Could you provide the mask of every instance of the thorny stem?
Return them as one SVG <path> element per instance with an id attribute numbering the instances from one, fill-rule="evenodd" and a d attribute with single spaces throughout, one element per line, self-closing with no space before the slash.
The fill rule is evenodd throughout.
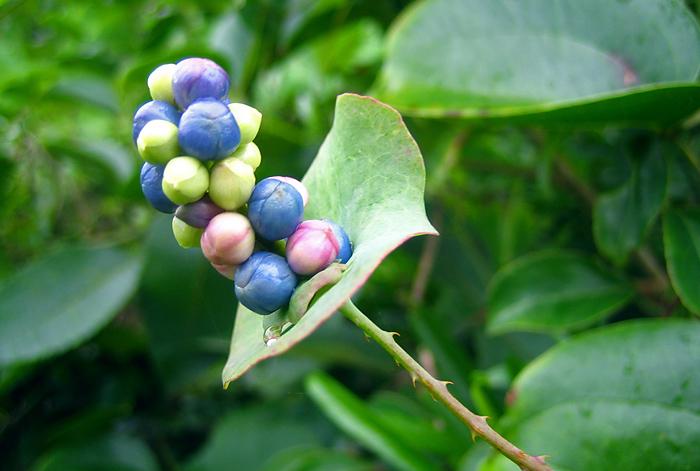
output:
<path id="1" fill-rule="evenodd" d="M 543 458 L 529 455 L 511 443 L 489 426 L 485 416 L 479 416 L 468 409 L 453 396 L 446 387 L 449 382 L 437 380 L 399 345 L 394 339 L 395 333 L 385 331 L 376 325 L 349 300 L 340 310 L 343 314 L 383 348 L 393 357 L 397 364 L 407 370 L 414 382 L 419 381 L 424 385 L 435 399 L 443 404 L 465 424 L 469 427 L 474 438 L 478 435 L 501 453 L 519 466 L 522 470 L 533 471 L 553 471 L 545 462 Z"/>

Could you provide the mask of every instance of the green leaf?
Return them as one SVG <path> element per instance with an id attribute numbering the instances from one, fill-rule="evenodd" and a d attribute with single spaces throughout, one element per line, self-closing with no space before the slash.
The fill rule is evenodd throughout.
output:
<path id="1" fill-rule="evenodd" d="M 329 376 L 323 373 L 318 373 L 307 376 L 306 387 L 307 393 L 312 399 L 336 425 L 364 446 L 373 451 L 394 468 L 403 471 L 412 471 L 435 470 L 435 465 L 429 461 L 421 454 L 415 451 L 396 434 L 384 426 L 371 410 L 361 400 L 339 383 Z"/>
<path id="2" fill-rule="evenodd" d="M 670 210 L 665 214 L 663 223 L 665 255 L 669 274 L 673 288 L 685 306 L 695 314 L 700 315 L 700 210 Z"/>
<path id="3" fill-rule="evenodd" d="M 345 228 L 354 245 L 354 253 L 341 280 L 316 301 L 303 318 L 277 341 L 268 348 L 263 341 L 262 317 L 240 306 L 236 318 L 229 357 L 222 376 L 225 387 L 261 360 L 281 354 L 313 332 L 353 295 L 367 280 L 374 270 L 388 254 L 406 240 L 416 235 L 437 233 L 426 218 L 423 198 L 425 173 L 420 151 L 396 111 L 372 98 L 346 94 L 338 97 L 333 127 L 303 181 L 309 190 L 310 200 L 305 212 L 305 219 L 330 218 Z"/>
<path id="4" fill-rule="evenodd" d="M 671 407 L 678 407 L 700 413 L 700 375 L 697 369 L 697 362 L 700 355 L 700 324 L 683 320 L 658 319 L 629 321 L 588 332 L 558 344 L 529 365 L 518 377 L 513 388 L 514 401 L 508 415 L 523 418 L 533 416 L 545 409 L 564 402 L 610 399 L 615 400 L 633 399 L 658 403 Z"/>
<path id="5" fill-rule="evenodd" d="M 650 152 L 640 161 L 634 163 L 632 174 L 628 181 L 616 189 L 600 196 L 596 201 L 593 211 L 593 231 L 597 247 L 602 253 L 617 263 L 622 264 L 632 251 L 640 245 L 644 236 L 660 211 L 665 199 L 667 186 L 666 167 L 662 152 L 664 148 L 660 145 L 654 145 Z"/>
<path id="6" fill-rule="evenodd" d="M 650 470 L 695 470 L 700 460 L 700 380 L 697 364 L 700 355 L 700 324 L 689 320 L 655 319 L 624 322 L 580 335 L 555 347 L 527 367 L 517 379 L 511 396 L 515 398 L 507 416 L 513 432 L 508 436 L 521 446 L 534 453 L 547 454 L 554 469 L 572 471 L 598 469 L 613 469 L 617 471 Z M 499 459 L 482 469 L 497 470 L 512 468 Z"/>
<path id="7" fill-rule="evenodd" d="M 460 454 L 470 445 L 470 441 L 465 441 L 446 424 L 437 418 L 433 412 L 411 398 L 395 392 L 381 391 L 372 396 L 369 406 L 370 412 L 376 421 L 384 428 L 415 450 L 426 453 L 433 453 L 441 455 Z M 413 390 L 406 394 L 414 394 Z"/>
<path id="8" fill-rule="evenodd" d="M 142 263 L 141 253 L 113 248 L 95 249 L 74 248 L 55 253 L 38 260 L 12 276 L 0 282 L 0 364 L 33 361 L 65 351 L 89 337 L 106 324 L 128 300 L 136 287 Z"/>
<path id="9" fill-rule="evenodd" d="M 73 471 L 152 471 L 158 469 L 157 460 L 147 445 L 141 440 L 122 433 L 115 433 L 97 438 L 87 437 L 78 444 L 54 449 L 42 457 L 34 467 L 32 471 L 59 471 L 69 469 Z"/>
<path id="10" fill-rule="evenodd" d="M 692 113 L 700 96 L 700 86 L 694 84 L 700 64 L 700 30 L 694 18 L 680 0 L 636 0 L 613 2 L 606 0 L 537 0 L 525 2 L 464 0 L 427 0 L 410 7 L 393 26 L 389 38 L 385 63 L 376 87 L 379 97 L 408 114 L 429 117 L 459 117 L 471 119 L 519 117 L 525 120 L 665 122 L 675 121 Z"/>
<path id="11" fill-rule="evenodd" d="M 319 440 L 309 424 L 309 417 L 299 413 L 295 414 L 291 407 L 279 401 L 273 403 L 263 404 L 238 409 L 224 416 L 216 426 L 208 441 L 187 465 L 182 468 L 186 471 L 206 471 L 232 469 L 254 471 L 265 469 L 276 454 L 296 447 L 317 445 Z"/>
<path id="12" fill-rule="evenodd" d="M 546 449 L 547 461 L 556 471 L 585 471 L 592 470 L 639 471 L 695 470 L 700 462 L 700 449 L 697 445 L 700 439 L 700 415 L 656 404 L 606 401 L 562 404 L 546 411 L 521 426 L 511 438 L 520 446 L 538 453 Z M 512 463 L 499 456 L 480 470 L 498 471 L 517 470 Z"/>
<path id="13" fill-rule="evenodd" d="M 320 447 L 310 447 L 301 447 L 291 448 L 278 453 L 267 464 L 264 471 L 372 471 L 376 469 L 374 465 L 362 461 L 346 452 L 327 450 Z"/>
<path id="14" fill-rule="evenodd" d="M 492 333 L 501 333 L 520 330 L 555 333 L 583 327 L 591 324 L 614 312 L 626 304 L 634 292 L 629 286 L 606 271 L 584 256 L 572 253 L 552 250 L 524 256 L 502 268 L 493 278 L 489 291 L 488 330 Z"/>

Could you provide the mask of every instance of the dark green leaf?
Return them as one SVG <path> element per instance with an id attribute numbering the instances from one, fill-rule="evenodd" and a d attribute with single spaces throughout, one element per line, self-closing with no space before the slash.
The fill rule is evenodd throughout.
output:
<path id="1" fill-rule="evenodd" d="M 431 463 L 421 454 L 415 451 L 397 435 L 383 425 L 363 402 L 339 383 L 326 374 L 318 373 L 307 377 L 306 385 L 307 393 L 333 422 L 340 428 L 364 446 L 376 453 L 395 468 L 402 471 L 413 471 L 434 470 L 435 466 Z"/>
<path id="2" fill-rule="evenodd" d="M 555 347 L 526 368 L 516 381 L 512 395 L 514 401 L 508 413 L 513 440 L 533 453 L 547 454 L 555 469 L 572 471 L 597 469 L 632 470 L 693 470 L 700 461 L 700 450 L 696 447 L 700 436 L 700 376 L 697 365 L 700 354 L 700 323 L 684 320 L 657 319 L 625 322 L 580 335 Z M 500 459 L 481 469 L 496 470 L 512 468 Z"/>
<path id="3" fill-rule="evenodd" d="M 345 228 L 354 245 L 354 253 L 341 280 L 316 301 L 300 322 L 268 348 L 263 341 L 262 317 L 239 305 L 228 361 L 223 372 L 223 381 L 225 385 L 239 377 L 258 362 L 285 352 L 319 327 L 362 286 L 384 257 L 407 239 L 420 234 L 436 234 L 426 217 L 423 199 L 425 180 L 424 167 L 420 152 L 397 112 L 371 98 L 354 95 L 342 95 L 338 98 L 334 125 L 303 181 L 311 194 L 305 214 L 306 219 L 330 218 Z"/>
<path id="4" fill-rule="evenodd" d="M 80 471 L 155 471 L 158 467 L 155 456 L 144 442 L 128 435 L 115 433 L 111 435 L 97 438 L 88 437 L 79 445 L 54 449 L 42 457 L 32 471 L 61 471 L 65 470 Z"/>
<path id="5" fill-rule="evenodd" d="M 275 454 L 296 447 L 317 445 L 319 440 L 315 433 L 310 429 L 308 417 L 296 416 L 278 400 L 274 407 L 258 406 L 233 411 L 220 420 L 206 444 L 184 469 L 188 471 L 209 471 L 231 469 L 250 471 L 256 471 L 264 469 Z"/>
<path id="6" fill-rule="evenodd" d="M 428 0 L 410 7 L 392 28 L 386 58 L 377 88 L 381 98 L 409 114 L 434 117 L 488 118 L 516 116 L 559 121 L 622 121 L 665 122 L 677 120 L 692 113 L 700 96 L 700 86 L 689 83 L 695 80 L 700 62 L 700 31 L 693 16 L 679 0 L 637 0 L 613 2 L 605 0 L 540 0 L 524 2 L 464 0 Z"/>
<path id="7" fill-rule="evenodd" d="M 522 257 L 504 267 L 494 276 L 489 291 L 489 308 L 487 325 L 490 332 L 499 333 L 519 330 L 547 332 L 560 332 L 589 325 L 620 309 L 634 293 L 629 286 L 601 268 L 585 256 L 561 251 L 548 251 Z"/>
<path id="8" fill-rule="evenodd" d="M 700 315 L 700 212 L 696 210 L 669 210 L 664 217 L 664 240 L 665 254 L 668 270 L 673 287 L 685 306 L 694 313 Z"/>
<path id="9" fill-rule="evenodd" d="M 295 447 L 278 453 L 267 464 L 264 471 L 371 471 L 375 469 L 374 465 L 361 461 L 357 458 L 353 457 L 346 453 L 324 449 L 320 447 Z"/>
<path id="10" fill-rule="evenodd" d="M 632 251 L 640 245 L 646 233 L 658 214 L 665 200 L 667 184 L 666 166 L 662 153 L 664 147 L 659 144 L 654 146 L 642 160 L 634 163 L 632 174 L 628 181 L 616 189 L 599 197 L 596 201 L 593 211 L 593 231 L 598 248 L 606 256 L 618 263 L 623 263 Z"/>
<path id="11" fill-rule="evenodd" d="M 700 463 L 700 448 L 696 445 L 700 440 L 700 414 L 651 403 L 641 403 L 605 401 L 560 404 L 522 424 L 511 438 L 522 447 L 533 452 L 546 454 L 548 462 L 557 471 L 613 470 L 618 471 L 694 471 Z M 500 456 L 481 468 L 482 471 L 518 471 L 517 466 Z"/>
<path id="12" fill-rule="evenodd" d="M 103 249 L 69 249 L 38 260 L 0 283 L 0 364 L 35 360 L 59 353 L 76 345 L 90 336 L 106 324 L 127 301 L 136 287 L 142 263 L 142 257 L 138 252 L 107 248 Z"/>

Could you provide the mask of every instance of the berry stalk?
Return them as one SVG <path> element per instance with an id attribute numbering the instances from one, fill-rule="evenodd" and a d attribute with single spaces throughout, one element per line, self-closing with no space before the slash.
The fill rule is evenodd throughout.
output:
<path id="1" fill-rule="evenodd" d="M 375 324 L 350 301 L 340 308 L 344 316 L 356 325 L 390 354 L 398 364 L 410 374 L 414 384 L 418 380 L 426 387 L 433 397 L 444 405 L 464 423 L 471 431 L 473 437 L 479 436 L 522 469 L 529 471 L 553 471 L 550 467 L 544 463 L 543 458 L 529 455 L 511 443 L 487 424 L 486 417 L 475 414 L 458 401 L 447 389 L 448 382 L 437 380 L 399 345 L 394 339 L 395 333 L 385 331 Z"/>

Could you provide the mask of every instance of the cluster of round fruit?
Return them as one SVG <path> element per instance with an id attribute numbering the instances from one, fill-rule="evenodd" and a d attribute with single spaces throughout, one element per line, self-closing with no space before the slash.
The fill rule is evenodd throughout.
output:
<path id="1" fill-rule="evenodd" d="M 260 314 L 270 314 L 287 305 L 301 277 L 314 275 L 336 261 L 346 263 L 352 254 L 352 245 L 346 233 L 340 226 L 329 220 L 302 220 L 309 194 L 303 183 L 290 177 L 269 177 L 256 184 L 255 171 L 261 163 L 261 153 L 253 141 L 260 127 L 262 116 L 258 110 L 241 103 L 230 103 L 228 96 L 230 83 L 227 73 L 213 61 L 201 58 L 187 58 L 178 63 L 159 66 L 148 77 L 148 86 L 153 100 L 140 107 L 134 116 L 133 139 L 144 162 L 141 172 L 141 185 L 145 197 L 156 210 L 173 214 L 172 229 L 177 242 L 184 248 L 200 247 L 215 269 L 234 281 L 236 297 L 244 306 Z"/>

